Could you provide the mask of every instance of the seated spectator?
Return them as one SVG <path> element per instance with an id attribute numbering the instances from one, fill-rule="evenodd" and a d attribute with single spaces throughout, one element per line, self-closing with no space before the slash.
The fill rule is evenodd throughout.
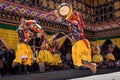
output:
<path id="1" fill-rule="evenodd" d="M 92 62 L 96 63 L 98 68 L 102 68 L 103 66 L 103 56 L 100 54 L 101 50 L 99 46 L 100 45 L 92 45 Z"/>
<path id="2" fill-rule="evenodd" d="M 2 49 L 2 45 L 0 43 L 0 76 L 3 76 L 3 53 L 4 53 Z"/>
<path id="3" fill-rule="evenodd" d="M 107 67 L 115 67 L 115 58 L 112 52 L 114 51 L 115 45 L 113 44 L 108 44 L 108 48 L 107 53 L 105 56 L 106 60 L 106 63 Z"/>
<path id="4" fill-rule="evenodd" d="M 9 71 L 7 71 L 11 74 L 15 74 L 15 71 L 13 67 L 12 68 L 12 63 L 15 58 L 15 53 L 13 49 L 9 49 L 8 52 L 9 54 L 9 58 L 8 56 L 9 60 L 9 63 L 8 68 L 9 66 Z"/>
<path id="5" fill-rule="evenodd" d="M 118 60 L 115 62 L 116 66 L 116 67 L 120 67 L 120 60 Z"/>

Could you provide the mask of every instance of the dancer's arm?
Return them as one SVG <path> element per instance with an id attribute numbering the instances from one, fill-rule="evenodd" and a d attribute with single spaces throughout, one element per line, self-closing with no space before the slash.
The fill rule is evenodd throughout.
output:
<path id="1" fill-rule="evenodd" d="M 49 12 L 45 14 L 45 17 L 49 16 L 47 15 L 52 15 L 56 16 L 58 21 L 60 21 L 62 17 L 58 14 L 57 10 L 55 10 L 50 12 Z"/>

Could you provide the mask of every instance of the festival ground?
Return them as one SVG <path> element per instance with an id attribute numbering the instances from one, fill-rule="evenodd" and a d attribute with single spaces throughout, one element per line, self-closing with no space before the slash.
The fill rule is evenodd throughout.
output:
<path id="1" fill-rule="evenodd" d="M 75 69 L 71 69 L 56 71 L 41 73 L 33 73 L 25 75 L 12 75 L 1 77 L 0 76 L 0 80 L 73 80 L 71 79 L 76 80 L 120 80 L 120 75 L 119 77 L 120 73 L 120 68 L 110 68 L 106 69 L 99 69 L 97 70 L 97 74 L 95 75 L 91 75 L 93 74 L 89 71 L 91 70 L 85 70 Z"/>

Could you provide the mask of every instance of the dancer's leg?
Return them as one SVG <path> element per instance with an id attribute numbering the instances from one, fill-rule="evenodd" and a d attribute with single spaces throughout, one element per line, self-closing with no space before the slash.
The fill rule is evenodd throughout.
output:
<path id="1" fill-rule="evenodd" d="M 92 71 L 93 74 L 96 74 L 96 64 L 94 63 L 86 63 L 88 64 L 84 64 L 82 65 L 88 68 Z"/>

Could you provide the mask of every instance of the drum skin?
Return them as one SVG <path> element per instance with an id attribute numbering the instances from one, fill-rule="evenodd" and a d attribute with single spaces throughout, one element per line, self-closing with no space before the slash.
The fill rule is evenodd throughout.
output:
<path id="1" fill-rule="evenodd" d="M 60 16 L 65 17 L 68 15 L 69 15 L 69 14 L 71 10 L 71 6 L 69 4 L 65 3 L 64 3 L 60 5 L 58 9 L 58 12 Z"/>

